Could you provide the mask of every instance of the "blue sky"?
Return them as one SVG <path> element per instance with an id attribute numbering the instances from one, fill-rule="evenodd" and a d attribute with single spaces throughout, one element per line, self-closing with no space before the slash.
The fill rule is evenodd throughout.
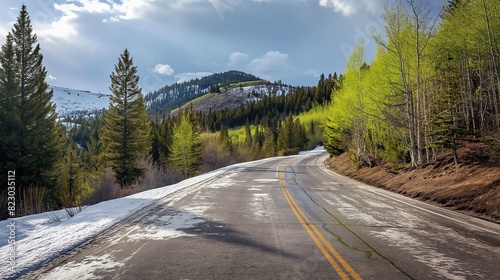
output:
<path id="1" fill-rule="evenodd" d="M 346 59 L 353 46 L 360 38 L 364 38 L 369 59 L 373 56 L 375 44 L 370 38 L 371 30 L 383 28 L 383 8 L 387 0 L 166 0 L 57 0 L 26 0 L 26 5 L 41 46 L 45 65 L 50 76 L 47 81 L 53 85 L 100 92 L 109 92 L 110 75 L 123 49 L 128 48 L 138 69 L 144 93 L 177 81 L 228 70 L 241 70 L 272 81 L 279 80 L 292 85 L 315 85 L 321 73 L 343 72 Z M 0 5 L 0 44 L 4 43 L 5 37 L 19 13 L 21 1 L 1 0 Z"/>

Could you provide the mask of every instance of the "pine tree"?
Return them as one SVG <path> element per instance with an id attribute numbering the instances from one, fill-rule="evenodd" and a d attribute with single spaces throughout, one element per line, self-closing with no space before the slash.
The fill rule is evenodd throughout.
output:
<path id="1" fill-rule="evenodd" d="M 90 188 L 85 182 L 83 165 L 80 152 L 77 147 L 76 143 L 70 138 L 61 160 L 59 162 L 57 170 L 57 181 L 58 195 L 61 206 L 65 208 L 77 206 L 81 205 L 83 201 L 90 192 Z"/>
<path id="2" fill-rule="evenodd" d="M 140 177 L 143 173 L 143 169 L 137 161 L 142 157 L 148 156 L 151 150 L 152 142 L 151 122 L 147 114 L 141 89 L 138 85 L 139 77 L 137 74 L 137 67 L 133 65 L 133 60 L 126 48 L 121 55 L 118 62 L 115 66 L 115 71 L 110 75 L 111 81 L 110 91 L 114 94 L 111 98 L 110 107 L 108 111 L 103 114 L 103 127 L 102 138 L 105 149 L 105 158 L 113 169 L 115 173 L 115 177 L 122 187 L 132 182 Z"/>
<path id="3" fill-rule="evenodd" d="M 201 167 L 201 162 L 202 146 L 201 144 L 199 130 L 196 123 L 191 122 L 188 115 L 183 115 L 179 123 L 173 128 L 173 137 L 170 149 L 171 153 L 170 158 L 171 163 L 185 178 L 197 174 Z"/>
<path id="4" fill-rule="evenodd" d="M 43 59 L 40 46 L 37 42 L 26 7 L 23 5 L 14 27 L 7 37 L 0 54 L 0 171 L 2 180 L 8 170 L 16 170 L 16 185 L 25 188 L 31 186 L 50 186 L 53 182 L 53 171 L 60 154 L 60 148 L 62 144 L 58 136 L 59 129 L 56 123 L 55 107 L 51 100 L 53 92 L 48 90 L 48 85 L 45 81 L 47 72 L 43 64 Z M 3 184 L 2 189 L 7 185 Z"/>
<path id="5" fill-rule="evenodd" d="M 250 148 L 252 143 L 252 139 L 253 139 L 249 122 L 249 120 L 247 119 L 245 127 L 245 146 L 248 148 Z"/>
<path id="6" fill-rule="evenodd" d="M 265 157 L 271 157 L 276 155 L 276 146 L 274 134 L 271 128 L 266 126 L 263 133 L 264 141 L 262 147 L 262 155 Z"/>
<path id="7" fill-rule="evenodd" d="M 254 135 L 252 138 L 251 142 L 250 151 L 254 158 L 259 158 L 261 154 L 261 150 L 260 152 L 261 146 L 261 135 L 259 125 L 256 125 L 256 127 Z"/>
<path id="8" fill-rule="evenodd" d="M 220 142 L 222 146 L 222 150 L 224 151 L 224 155 L 221 156 L 228 156 L 232 154 L 233 152 L 233 145 L 231 140 L 229 136 L 227 128 L 223 125 L 221 125 L 221 127 L 219 137 L 219 142 Z"/>
<path id="9" fill-rule="evenodd" d="M 154 129 L 153 146 L 153 159 L 156 163 L 160 164 L 167 165 L 170 154 L 169 148 L 172 142 L 172 133 L 173 125 L 171 120 L 166 118 L 161 121 L 155 121 Z"/>
<path id="10" fill-rule="evenodd" d="M 94 120 L 93 126 L 91 130 L 90 138 L 87 144 L 87 148 L 84 154 L 85 162 L 87 170 L 94 172 L 98 174 L 104 171 L 105 164 L 103 159 L 104 149 L 101 138 L 102 132 L 102 122 L 100 118 Z"/>

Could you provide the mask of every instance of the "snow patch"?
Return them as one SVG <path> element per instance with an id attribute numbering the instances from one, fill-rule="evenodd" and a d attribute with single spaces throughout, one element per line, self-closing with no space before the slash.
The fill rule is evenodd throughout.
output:
<path id="1" fill-rule="evenodd" d="M 13 221 L 16 225 L 16 265 L 12 271 L 7 258 L 0 258 L 0 276 L 7 278 L 17 278 L 71 250 L 102 233 L 114 225 L 124 220 L 133 214 L 167 196 L 173 194 L 169 199 L 180 199 L 198 188 L 188 188 L 220 175 L 232 168 L 227 167 L 218 170 L 185 180 L 180 183 L 143 192 L 126 197 L 103 202 L 87 207 L 83 211 L 68 219 L 64 219 L 60 222 L 55 222 L 49 218 L 50 213 L 45 213 L 0 221 L 0 228 L 6 228 Z M 10 249 L 7 238 L 0 238 L 0 255 L 7 256 Z M 170 222 L 178 226 L 177 221 L 187 220 L 192 221 L 191 217 L 184 216 Z M 60 217 L 64 217 L 64 210 L 56 212 Z"/>
<path id="2" fill-rule="evenodd" d="M 57 86 L 49 86 L 49 90 L 53 90 L 52 102 L 56 105 L 56 112 L 59 117 L 69 116 L 75 114 L 87 114 L 94 111 L 98 111 L 108 107 L 110 100 L 110 94 L 96 93 L 88 91 L 71 89 Z"/>
<path id="3" fill-rule="evenodd" d="M 97 273 L 104 271 L 113 271 L 124 266 L 124 263 L 113 261 L 110 254 L 106 254 L 101 256 L 89 256 L 85 257 L 84 261 L 80 263 L 70 262 L 62 266 L 57 267 L 41 278 L 46 279 L 71 280 L 76 279 L 74 275 L 78 275 L 78 279 L 89 280 L 95 279 L 99 278 Z"/>
<path id="4" fill-rule="evenodd" d="M 182 229 L 191 228 L 202 221 L 202 218 L 191 213 L 181 211 L 168 216 L 152 216 L 146 220 L 147 227 L 136 225 L 134 225 L 129 232 L 121 237 L 116 242 L 125 242 L 141 240 L 165 240 L 185 236 L 193 236 L 182 231 Z"/>
<path id="5" fill-rule="evenodd" d="M 267 222 L 269 219 L 269 214 L 267 210 L 267 206 L 269 199 L 270 201 L 269 193 L 254 193 L 252 197 L 252 201 L 250 204 L 252 212 L 260 222 L 261 221 Z"/>
<path id="6" fill-rule="evenodd" d="M 463 270 L 466 266 L 458 259 L 448 257 L 431 247 L 426 245 L 428 242 L 422 242 L 412 234 L 410 234 L 399 229 L 387 229 L 381 232 L 371 231 L 372 234 L 386 241 L 389 246 L 397 247 L 410 254 L 413 255 L 415 260 L 424 264 L 443 277 L 447 279 L 456 279 L 458 280 L 467 279 L 467 275 L 474 275 L 474 278 L 484 278 L 484 276 L 476 272 Z M 420 230 L 419 233 L 425 236 L 428 235 L 425 230 Z"/>
<path id="7" fill-rule="evenodd" d="M 252 181 L 257 182 L 277 182 L 280 180 L 276 179 L 255 179 Z"/>

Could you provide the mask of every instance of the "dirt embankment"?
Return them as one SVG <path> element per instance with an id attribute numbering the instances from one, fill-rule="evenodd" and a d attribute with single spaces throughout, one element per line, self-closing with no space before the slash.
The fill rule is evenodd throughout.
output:
<path id="1" fill-rule="evenodd" d="M 327 163 L 329 167 L 339 173 L 374 186 L 383 188 L 412 197 L 437 204 L 457 210 L 495 222 L 500 224 L 500 156 L 490 147 L 481 143 L 470 143 L 459 149 L 459 164 L 455 165 L 451 154 L 442 155 L 437 163 L 428 165 L 418 169 L 397 171 L 392 171 L 386 166 L 377 166 L 372 168 L 364 167 L 358 169 L 353 166 L 346 153 L 338 157 L 331 158 Z"/>

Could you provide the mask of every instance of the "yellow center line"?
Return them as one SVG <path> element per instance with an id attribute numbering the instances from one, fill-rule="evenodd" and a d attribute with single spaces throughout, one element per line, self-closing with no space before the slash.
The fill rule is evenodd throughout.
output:
<path id="1" fill-rule="evenodd" d="M 352 278 L 356 280 L 360 280 L 362 279 L 340 254 L 331 244 L 317 228 L 307 217 L 294 200 L 286 185 L 284 174 L 285 166 L 280 166 L 279 170 L 280 172 L 280 183 L 282 187 L 282 190 L 289 205 L 292 210 L 299 221 L 308 233 L 325 257 L 342 279 L 350 279 L 336 261 L 338 261 Z"/>

